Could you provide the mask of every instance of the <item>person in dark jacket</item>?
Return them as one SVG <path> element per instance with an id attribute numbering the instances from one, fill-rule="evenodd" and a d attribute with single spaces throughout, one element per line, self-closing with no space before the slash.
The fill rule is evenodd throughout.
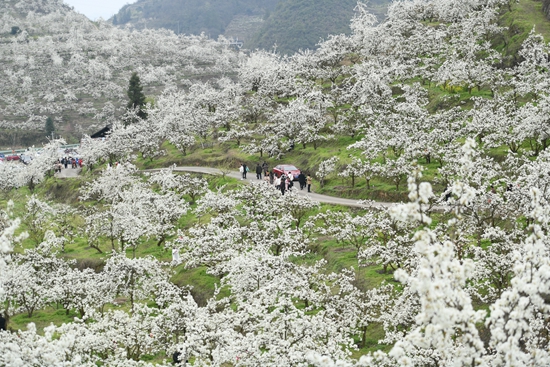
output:
<path id="1" fill-rule="evenodd" d="M 306 186 L 306 176 L 300 170 L 300 173 L 298 177 L 298 180 L 300 185 L 300 189 L 303 190 Z"/>
<path id="2" fill-rule="evenodd" d="M 2 316 L 4 315 L 0 314 L 0 330 L 2 330 L 6 331 L 7 329 L 7 320 Z"/>
<path id="3" fill-rule="evenodd" d="M 280 177 L 280 189 L 283 196 L 286 190 L 286 182 L 287 178 L 285 174 L 283 173 Z"/>
<path id="4" fill-rule="evenodd" d="M 256 167 L 256 171 L 257 179 L 260 180 L 262 179 L 262 172 L 263 170 L 260 164 L 258 163 Z"/>

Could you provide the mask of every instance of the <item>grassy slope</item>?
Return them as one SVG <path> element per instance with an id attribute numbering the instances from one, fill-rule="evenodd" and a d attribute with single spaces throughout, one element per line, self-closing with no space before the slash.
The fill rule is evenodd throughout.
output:
<path id="1" fill-rule="evenodd" d="M 509 65 L 519 60 L 517 54 L 522 42 L 526 39 L 529 33 L 532 29 L 543 36 L 547 43 L 550 39 L 550 22 L 546 18 L 542 10 L 542 2 L 533 0 L 519 0 L 518 3 L 511 4 L 511 11 L 507 11 L 500 16 L 499 25 L 507 28 L 502 37 L 497 38 L 494 43 L 496 49 L 503 52 L 508 58 L 504 65 Z"/>

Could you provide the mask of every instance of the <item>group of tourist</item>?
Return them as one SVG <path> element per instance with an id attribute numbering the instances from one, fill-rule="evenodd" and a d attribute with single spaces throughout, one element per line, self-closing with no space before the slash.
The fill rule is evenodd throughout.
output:
<path id="1" fill-rule="evenodd" d="M 275 186 L 275 188 L 281 191 L 282 195 L 292 189 L 294 185 L 294 176 L 291 172 L 285 173 L 283 172 L 280 176 L 276 176 L 273 170 L 269 170 L 268 164 L 264 160 L 263 164 L 258 163 L 255 170 L 257 180 L 261 180 L 263 174 L 263 180 L 267 183 Z M 300 185 L 300 191 L 307 187 L 308 192 L 311 192 L 312 177 L 308 174 L 307 177 L 301 170 L 297 178 Z M 241 179 L 243 180 L 247 178 L 247 174 L 250 170 L 245 163 L 240 163 L 239 171 L 241 174 Z"/>
<path id="2" fill-rule="evenodd" d="M 54 168 L 55 172 L 57 173 L 61 172 L 63 166 L 66 170 L 70 164 L 71 168 L 75 169 L 76 168 L 82 168 L 83 162 L 82 158 L 66 157 L 64 157 L 60 159 L 55 163 Z"/>

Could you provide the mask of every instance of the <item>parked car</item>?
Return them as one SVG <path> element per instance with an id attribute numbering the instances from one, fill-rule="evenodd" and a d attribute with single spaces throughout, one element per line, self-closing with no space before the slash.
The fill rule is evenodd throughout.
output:
<path id="1" fill-rule="evenodd" d="M 273 171 L 276 176 L 279 177 L 281 176 L 283 172 L 288 175 L 289 170 L 293 176 L 293 180 L 297 180 L 300 173 L 300 170 L 293 165 L 285 164 L 280 164 L 273 168 Z"/>
<path id="2" fill-rule="evenodd" d="M 4 159 L 5 157 L 5 155 L 1 153 L 0 154 L 0 158 Z"/>
<path id="3" fill-rule="evenodd" d="M 10 155 L 6 157 L 6 160 L 9 161 L 16 161 L 20 159 L 21 158 L 17 155 Z"/>
<path id="4" fill-rule="evenodd" d="M 22 163 L 27 164 L 31 162 L 33 158 L 31 157 L 33 156 L 27 155 L 21 155 L 20 158 L 21 162 L 24 162 Z"/>

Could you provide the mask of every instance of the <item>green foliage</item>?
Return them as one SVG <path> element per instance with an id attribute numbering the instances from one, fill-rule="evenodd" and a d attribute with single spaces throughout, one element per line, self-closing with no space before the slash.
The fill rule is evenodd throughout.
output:
<path id="1" fill-rule="evenodd" d="M 4 149 L 10 147 L 15 147 L 19 146 L 26 147 L 43 143 L 47 143 L 46 135 L 43 130 L 31 130 L 16 128 L 15 127 L 10 129 L 2 129 L 0 133 L 0 147 L 4 147 Z"/>
<path id="2" fill-rule="evenodd" d="M 147 116 L 147 114 L 143 108 L 146 103 L 146 98 L 143 92 L 143 88 L 141 85 L 140 79 L 136 72 L 134 72 L 131 77 L 129 82 L 129 86 L 127 92 L 129 99 L 127 106 L 128 109 L 133 109 L 138 108 L 139 110 L 137 114 L 139 117 L 145 119 Z"/>
<path id="3" fill-rule="evenodd" d="M 46 136 L 50 136 L 55 130 L 54 122 L 52 118 L 51 117 L 47 117 L 45 124 L 45 128 Z"/>

